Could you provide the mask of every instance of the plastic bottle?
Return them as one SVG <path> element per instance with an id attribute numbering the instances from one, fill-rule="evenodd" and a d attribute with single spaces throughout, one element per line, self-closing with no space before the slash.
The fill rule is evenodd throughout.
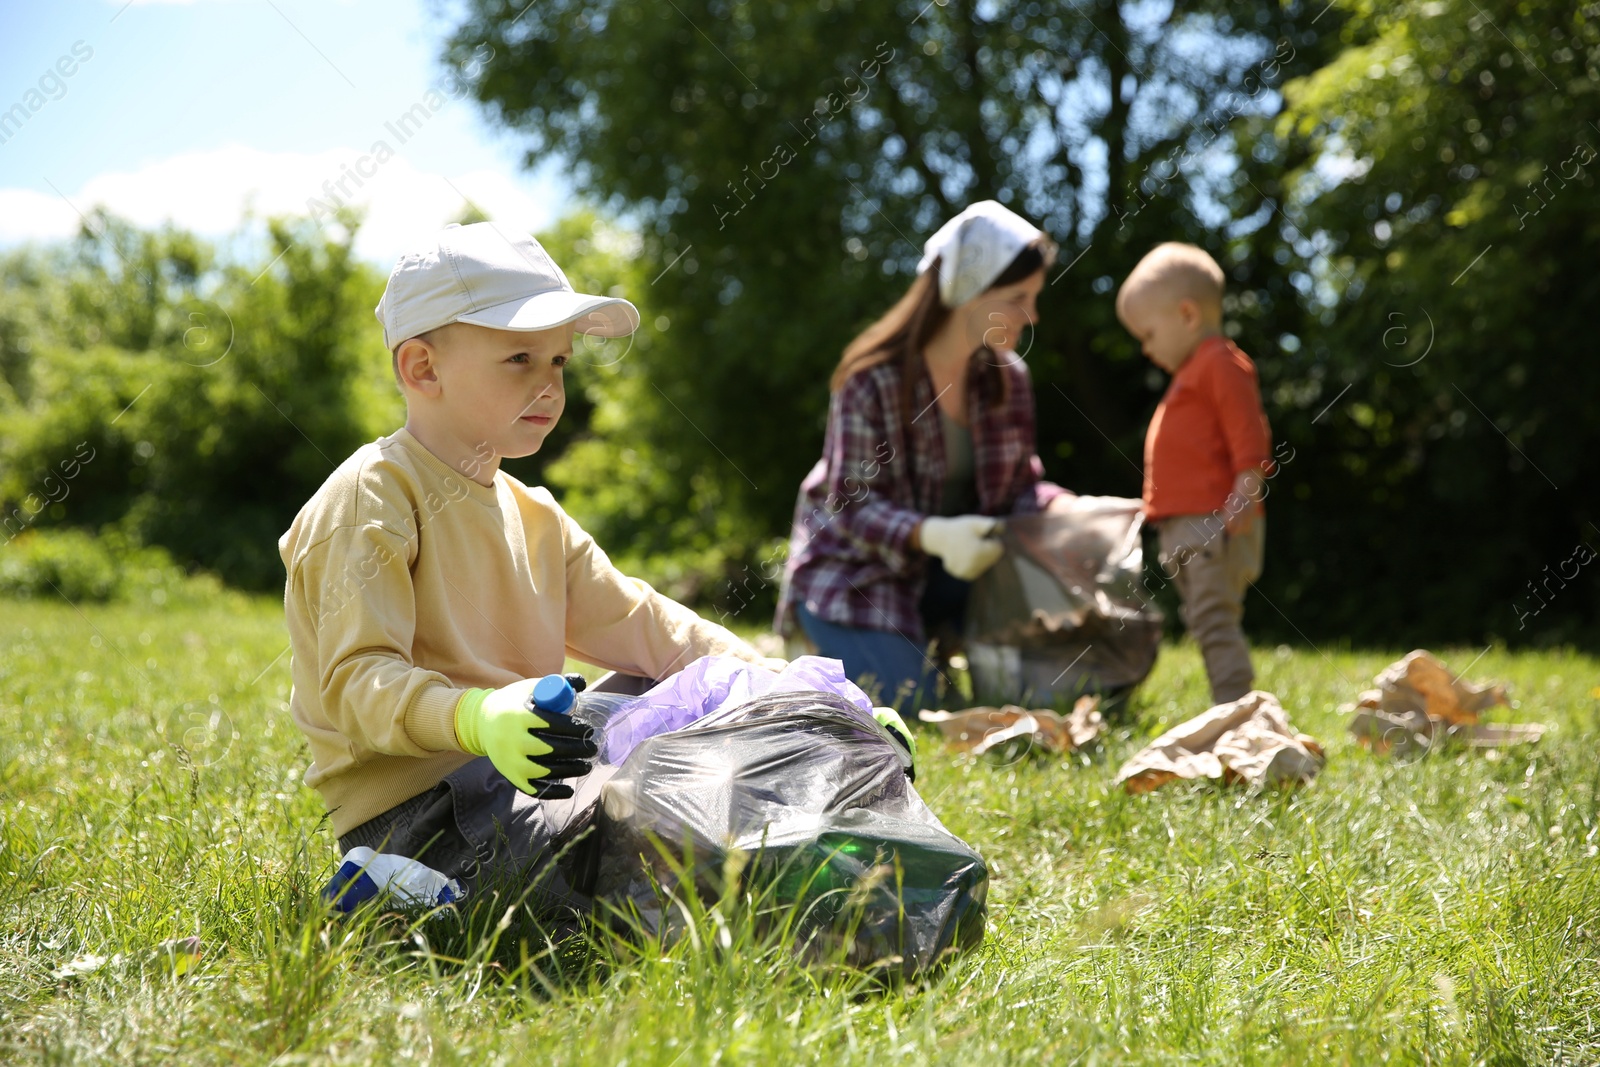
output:
<path id="1" fill-rule="evenodd" d="M 323 891 L 323 897 L 341 912 L 349 913 L 362 903 L 386 895 L 396 904 L 404 906 L 434 907 L 457 902 L 466 897 L 466 889 L 457 881 L 409 857 L 376 852 L 369 847 L 359 846 L 345 853 L 338 870 Z"/>
<path id="2" fill-rule="evenodd" d="M 529 710 L 537 710 L 556 714 L 571 715 L 576 701 L 576 696 L 587 688 L 587 680 L 580 673 L 550 674 L 543 676 L 535 685 L 529 698 Z"/>
<path id="3" fill-rule="evenodd" d="M 569 716 L 576 701 L 576 692 L 574 687 L 564 676 L 557 674 L 542 676 L 534 686 L 529 699 L 530 709 Z"/>

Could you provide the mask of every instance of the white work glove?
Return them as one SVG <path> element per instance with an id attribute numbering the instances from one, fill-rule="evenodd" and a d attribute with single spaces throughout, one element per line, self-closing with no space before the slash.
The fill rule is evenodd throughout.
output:
<path id="1" fill-rule="evenodd" d="M 989 538 L 999 523 L 997 518 L 975 515 L 953 517 L 928 517 L 921 522 L 919 538 L 924 551 L 941 559 L 947 572 L 958 579 L 969 581 L 974 580 L 1002 557 L 1004 550 L 1000 540 Z"/>

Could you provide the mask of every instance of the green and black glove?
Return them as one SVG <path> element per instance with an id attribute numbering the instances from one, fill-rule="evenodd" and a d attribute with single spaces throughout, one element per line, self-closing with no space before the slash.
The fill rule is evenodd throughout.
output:
<path id="1" fill-rule="evenodd" d="M 563 714 L 537 710 L 533 705 L 533 691 L 540 679 L 525 679 L 499 689 L 470 689 L 458 701 L 455 714 L 455 729 L 462 748 L 471 754 L 489 757 L 496 768 L 519 789 L 541 799 L 566 799 L 574 795 L 572 787 L 558 780 L 588 775 L 599 752 L 593 730 Z"/>
<path id="2" fill-rule="evenodd" d="M 873 713 L 876 721 L 885 728 L 893 740 L 906 751 L 906 774 L 909 780 L 915 781 L 915 761 L 916 746 L 914 737 L 902 718 L 895 710 L 884 707 L 875 707 Z"/>

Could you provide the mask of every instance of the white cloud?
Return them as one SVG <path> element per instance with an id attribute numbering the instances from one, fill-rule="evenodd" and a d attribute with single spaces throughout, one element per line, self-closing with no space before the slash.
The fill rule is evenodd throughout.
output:
<path id="1" fill-rule="evenodd" d="M 364 149 L 340 149 L 319 153 L 267 152 L 242 146 L 227 147 L 177 155 L 129 172 L 108 172 L 92 178 L 79 189 L 61 189 L 65 197 L 28 188 L 0 188 L 0 244 L 70 238 L 80 226 L 79 214 L 99 205 L 143 228 L 169 222 L 207 236 L 220 237 L 237 231 L 245 216 L 306 215 L 313 211 L 312 199 L 331 204 L 332 195 L 367 212 L 356 244 L 358 254 L 386 266 L 399 253 L 461 213 L 465 196 L 496 221 L 530 232 L 551 225 L 568 204 L 565 188 L 552 177 L 481 169 L 457 174 L 420 169 L 402 154 L 379 162 Z"/>

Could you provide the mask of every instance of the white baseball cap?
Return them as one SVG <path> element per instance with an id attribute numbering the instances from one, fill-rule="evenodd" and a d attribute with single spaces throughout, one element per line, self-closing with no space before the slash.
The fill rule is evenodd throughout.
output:
<path id="1" fill-rule="evenodd" d="M 399 256 L 375 312 L 383 330 L 385 344 L 391 351 L 404 341 L 455 321 L 510 331 L 537 331 L 572 323 L 575 332 L 603 337 L 625 337 L 639 328 L 640 315 L 627 299 L 577 294 L 558 265 L 535 239 L 524 234 L 505 232 L 492 221 L 466 225 L 452 224 L 439 232 L 436 247 Z"/>
<path id="2" fill-rule="evenodd" d="M 917 269 L 919 274 L 930 269 L 936 259 L 939 263 L 939 290 L 942 304 L 948 308 L 957 307 L 986 291 L 1025 247 L 1046 236 L 1044 232 L 995 200 L 975 202 L 946 223 L 927 241 Z M 1053 244 L 1047 248 L 1047 262 L 1053 258 Z"/>

